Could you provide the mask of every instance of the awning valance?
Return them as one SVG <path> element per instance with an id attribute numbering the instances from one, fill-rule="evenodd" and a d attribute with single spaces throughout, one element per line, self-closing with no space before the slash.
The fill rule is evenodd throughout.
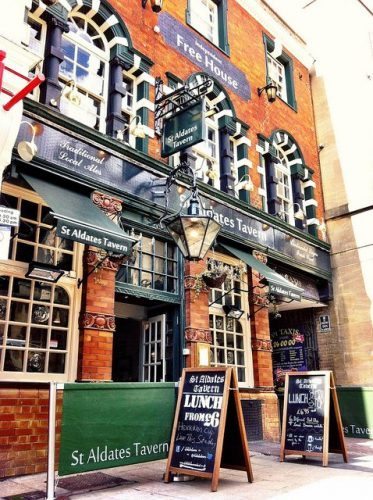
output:
<path id="1" fill-rule="evenodd" d="M 36 177 L 26 174 L 21 174 L 30 185 L 45 201 L 52 210 L 51 214 L 57 221 L 57 235 L 61 237 L 97 247 L 116 254 L 128 255 L 136 241 L 127 235 L 96 206 L 93 203 L 89 197 L 84 194 Z"/>
<path id="2" fill-rule="evenodd" d="M 260 273 L 267 279 L 269 288 L 269 293 L 299 301 L 301 301 L 303 289 L 296 286 L 279 274 L 265 264 L 256 259 L 254 256 L 247 252 L 235 248 L 225 244 L 220 245 L 227 250 L 233 255 Z"/>

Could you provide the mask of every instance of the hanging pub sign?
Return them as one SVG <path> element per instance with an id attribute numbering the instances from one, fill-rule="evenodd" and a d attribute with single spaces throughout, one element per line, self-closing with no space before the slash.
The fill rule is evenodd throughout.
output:
<path id="1" fill-rule="evenodd" d="M 280 462 L 284 461 L 285 455 L 296 455 L 321 457 L 323 466 L 328 466 L 328 452 L 343 454 L 344 462 L 348 462 L 347 453 L 345 445 L 342 423 L 333 375 L 331 371 L 311 371 L 307 372 L 286 373 L 283 417 L 280 456 Z"/>
<path id="2" fill-rule="evenodd" d="M 203 123 L 203 99 L 197 103 L 175 114 L 170 118 L 164 121 L 161 157 L 167 157 L 183 149 L 185 149 L 197 143 L 205 140 L 205 137 Z"/>
<path id="3" fill-rule="evenodd" d="M 169 482 L 172 474 L 179 474 L 211 478 L 211 491 L 217 491 L 220 467 L 243 470 L 247 473 L 248 481 L 252 482 L 253 478 L 240 399 L 236 372 L 230 367 L 218 368 L 184 368 L 180 386 L 165 476 L 165 482 Z"/>

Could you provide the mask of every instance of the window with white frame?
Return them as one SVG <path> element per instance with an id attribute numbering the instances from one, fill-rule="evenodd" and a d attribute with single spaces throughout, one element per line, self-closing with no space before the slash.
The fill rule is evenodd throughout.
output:
<path id="1" fill-rule="evenodd" d="M 215 1 L 211 0 L 189 0 L 190 24 L 199 32 L 209 40 L 217 46 L 219 41 L 218 20 L 218 7 Z"/>
<path id="2" fill-rule="evenodd" d="M 210 289 L 209 301 L 211 305 L 209 308 L 209 324 L 212 337 L 212 343 L 210 347 L 210 360 L 211 366 L 234 366 L 237 371 L 238 379 L 240 386 L 251 386 L 253 382 L 252 361 L 250 346 L 250 334 L 249 322 L 247 318 L 248 306 L 247 292 L 242 291 L 247 289 L 247 285 L 243 279 L 242 270 L 239 261 L 234 262 L 232 258 L 225 266 L 228 271 L 227 276 L 223 284 Z M 240 319 L 229 317 L 225 314 L 223 306 L 229 306 L 233 305 L 245 312 Z"/>
<path id="3" fill-rule="evenodd" d="M 195 168 L 198 178 L 205 182 L 205 183 L 217 188 L 219 185 L 220 172 L 219 171 L 219 132 L 213 120 L 206 119 L 205 124 L 205 141 L 198 143 L 193 147 L 193 151 L 196 156 Z"/>
<path id="4" fill-rule="evenodd" d="M 35 75 L 41 71 L 42 67 L 42 62 L 44 59 L 45 44 L 46 36 L 46 23 L 29 14 L 27 19 L 27 23 L 29 27 L 29 42 L 28 47 L 31 52 L 38 56 L 40 61 L 35 67 L 30 69 L 28 77 L 32 79 Z M 38 100 L 40 91 L 39 86 L 28 96 L 37 100 Z"/>
<path id="5" fill-rule="evenodd" d="M 130 132 L 130 125 L 131 121 L 135 118 L 136 114 L 134 105 L 136 101 L 136 89 L 135 80 L 130 76 L 125 73 L 123 75 L 123 82 L 126 88 L 126 93 L 122 99 L 122 115 L 124 119 L 125 123 L 128 127 L 123 130 L 123 141 L 128 144 L 134 147 L 135 145 L 135 138 Z"/>
<path id="6" fill-rule="evenodd" d="M 20 211 L 20 224 L 11 241 L 9 249 L 9 258 L 0 262 L 0 372 L 3 379 L 16 379 L 42 381 L 66 381 L 72 371 L 71 357 L 72 347 L 71 339 L 74 307 L 73 300 L 75 293 L 75 281 L 62 277 L 57 285 L 25 278 L 26 265 L 32 261 L 53 264 L 66 271 L 76 271 L 76 244 L 72 241 L 59 238 L 51 225 L 46 222 L 50 210 L 34 192 L 11 185 L 4 185 L 1 202 L 6 206 Z"/>
<path id="7" fill-rule="evenodd" d="M 277 189 L 277 195 L 280 202 L 280 216 L 287 222 L 294 225 L 294 220 L 292 208 L 292 191 L 290 169 L 287 163 L 286 157 L 284 155 L 281 150 L 278 150 L 278 156 L 281 163 L 276 163 L 276 176 L 278 180 Z"/>
<path id="8" fill-rule="evenodd" d="M 287 102 L 287 90 L 286 85 L 285 66 L 279 61 L 271 56 L 271 54 L 267 53 L 267 58 L 268 78 L 270 83 L 276 84 L 277 88 L 277 95 Z"/>
<path id="9" fill-rule="evenodd" d="M 62 47 L 64 54 L 64 59 L 60 67 L 60 79 L 63 90 L 60 103 L 60 109 L 67 115 L 85 124 L 103 132 L 105 128 L 108 63 L 108 52 L 104 38 L 92 21 L 78 16 L 74 16 L 69 19 L 69 32 L 64 34 L 62 40 Z M 79 99 L 74 102 L 71 98 L 72 92 L 78 93 Z"/>
<path id="10" fill-rule="evenodd" d="M 259 156 L 259 163 L 258 170 L 260 182 L 260 186 L 258 190 L 258 193 L 261 199 L 261 206 L 263 211 L 268 212 L 267 198 L 266 175 L 265 158 L 261 153 Z"/>

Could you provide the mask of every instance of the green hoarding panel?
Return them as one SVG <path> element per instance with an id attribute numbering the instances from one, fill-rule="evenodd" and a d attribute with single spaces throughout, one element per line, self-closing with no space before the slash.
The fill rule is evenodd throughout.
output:
<path id="1" fill-rule="evenodd" d="M 173 421 L 176 397 L 175 383 L 117 383 L 109 384 L 99 383 L 64 384 L 59 469 L 59 476 L 161 459 L 167 457 Z"/>
<path id="2" fill-rule="evenodd" d="M 373 387 L 338 387 L 337 392 L 345 436 L 363 439 L 373 439 Z"/>

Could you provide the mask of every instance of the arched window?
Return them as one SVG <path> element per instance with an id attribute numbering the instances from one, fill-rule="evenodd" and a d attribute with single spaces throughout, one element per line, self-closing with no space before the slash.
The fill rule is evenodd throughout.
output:
<path id="1" fill-rule="evenodd" d="M 85 124 L 103 132 L 105 131 L 106 105 L 108 74 L 108 66 L 109 52 L 106 45 L 106 41 L 92 20 L 83 18 L 76 14 L 68 19 L 69 32 L 63 35 L 62 44 L 64 59 L 60 67 L 59 79 L 63 88 L 60 105 L 61 112 Z"/>
<path id="2" fill-rule="evenodd" d="M 293 224 L 294 220 L 293 211 L 291 210 L 293 202 L 292 201 L 292 197 L 291 178 L 290 169 L 288 165 L 286 157 L 280 149 L 278 149 L 278 157 L 280 162 L 275 164 L 276 172 L 276 176 L 278 181 L 277 190 L 277 195 L 279 199 L 280 203 L 280 210 L 279 214 L 287 223 Z"/>

